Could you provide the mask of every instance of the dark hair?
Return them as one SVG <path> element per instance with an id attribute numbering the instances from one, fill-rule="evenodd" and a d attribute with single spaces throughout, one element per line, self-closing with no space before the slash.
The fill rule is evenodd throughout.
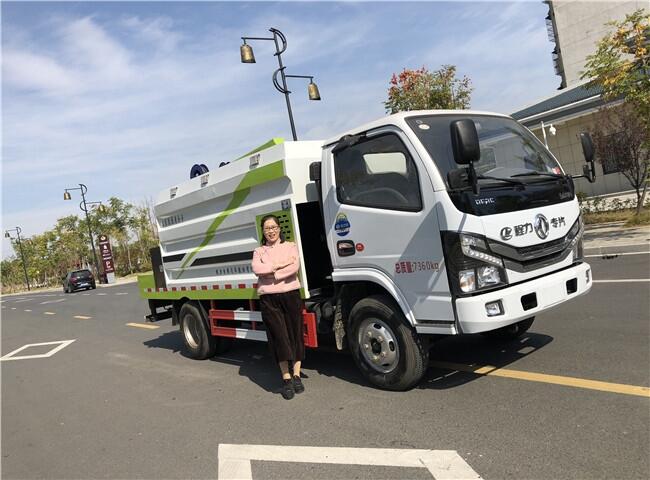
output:
<path id="1" fill-rule="evenodd" d="M 261 223 L 260 225 L 262 233 L 261 241 L 261 245 L 266 245 L 266 239 L 264 235 L 264 225 L 267 220 L 273 220 L 280 229 L 279 237 L 280 243 L 284 243 L 285 239 L 284 234 L 280 225 L 280 222 L 277 216 L 270 214 L 265 216 L 261 219 Z"/>

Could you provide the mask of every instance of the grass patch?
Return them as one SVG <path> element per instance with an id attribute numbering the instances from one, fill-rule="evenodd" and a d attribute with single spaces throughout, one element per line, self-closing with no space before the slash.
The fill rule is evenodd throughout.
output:
<path id="1" fill-rule="evenodd" d="M 650 225 L 650 208 L 644 208 L 639 215 L 636 215 L 636 209 L 627 209 L 606 211 L 587 213 L 583 213 L 583 219 L 586 224 L 596 224 L 614 222 L 625 222 L 625 226 L 629 226 Z"/>
<path id="2" fill-rule="evenodd" d="M 627 220 L 625 225 L 627 226 L 650 225 L 650 209 L 645 208 L 637 215 L 633 215 Z"/>

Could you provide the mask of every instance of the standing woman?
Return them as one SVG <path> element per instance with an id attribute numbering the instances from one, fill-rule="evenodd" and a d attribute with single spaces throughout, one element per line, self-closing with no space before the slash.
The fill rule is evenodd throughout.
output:
<path id="1" fill-rule="evenodd" d="M 269 347 L 272 355 L 279 365 L 282 375 L 283 383 L 281 392 L 283 397 L 288 400 L 294 397 L 294 393 L 303 393 L 304 387 L 300 378 L 300 369 L 304 354 L 302 310 L 303 304 L 300 294 L 300 285 L 297 275 L 299 268 L 299 252 L 294 242 L 285 241 L 277 216 L 268 215 L 262 218 L 261 225 L 263 233 L 262 245 L 254 251 L 252 265 L 253 271 L 258 277 L 258 292 L 262 317 L 266 329 Z M 289 362 L 292 362 L 292 371 L 289 370 Z"/>

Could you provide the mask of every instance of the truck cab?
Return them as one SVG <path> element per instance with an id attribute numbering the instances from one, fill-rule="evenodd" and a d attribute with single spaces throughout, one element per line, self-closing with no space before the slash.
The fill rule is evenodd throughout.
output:
<path id="1" fill-rule="evenodd" d="M 583 259 L 582 241 L 583 227 L 572 177 L 565 174 L 556 159 L 531 132 L 509 117 L 492 113 L 469 111 L 422 111 L 399 113 L 358 128 L 325 142 L 320 170 L 324 222 L 335 284 L 363 283 L 380 286 L 415 331 L 420 335 L 492 332 L 496 335 L 515 337 L 529 328 L 536 314 L 589 291 L 591 284 L 590 266 Z M 366 326 L 360 331 L 351 327 L 352 341 L 373 347 L 363 339 L 385 337 L 391 326 Z M 392 366 L 382 360 L 391 352 L 375 346 L 374 352 L 361 359 L 385 372 Z"/>

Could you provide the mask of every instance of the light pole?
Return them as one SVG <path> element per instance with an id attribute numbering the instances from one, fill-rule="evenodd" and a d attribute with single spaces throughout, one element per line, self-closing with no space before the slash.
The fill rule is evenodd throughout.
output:
<path id="1" fill-rule="evenodd" d="M 69 191 L 76 190 L 81 190 L 82 201 L 80 204 L 80 208 L 85 214 L 88 228 L 95 266 L 99 282 L 101 283 L 101 273 L 99 265 L 96 254 L 89 216 L 88 213 L 87 201 L 86 203 L 85 195 L 87 191 L 87 187 L 83 184 L 79 184 L 79 188 L 66 188 L 64 192 L 64 200 L 71 200 L 71 196 Z M 100 202 L 88 202 L 92 204 L 102 203 Z"/>
<path id="2" fill-rule="evenodd" d="M 291 106 L 289 96 L 290 92 L 287 87 L 286 78 L 309 78 L 310 82 L 308 85 L 308 94 L 310 100 L 321 100 L 317 85 L 313 81 L 313 76 L 289 75 L 285 74 L 285 66 L 283 66 L 281 55 L 287 48 L 287 44 L 286 37 L 278 30 L 270 27 L 269 31 L 273 34 L 273 38 L 261 37 L 242 37 L 243 43 L 240 48 L 241 59 L 242 63 L 256 63 L 252 47 L 245 42 L 248 40 L 257 40 L 274 41 L 276 51 L 275 55 L 278 59 L 279 68 L 273 73 L 273 83 L 276 89 L 285 96 L 293 139 L 296 142 L 297 136 Z M 278 72 L 281 77 L 281 84 L 277 79 Z M 282 44 L 280 48 L 279 40 Z"/>
<path id="3" fill-rule="evenodd" d="M 542 120 L 541 125 L 543 135 L 544 143 L 547 149 L 550 147 L 548 147 L 546 131 L 546 126 Z M 549 129 L 549 133 L 553 136 L 555 136 L 557 131 L 555 127 L 551 124 L 548 125 Z"/>
<path id="4" fill-rule="evenodd" d="M 25 278 L 26 283 L 28 291 L 30 291 L 30 287 L 28 275 L 26 267 L 24 252 L 22 246 L 20 234 L 22 230 L 17 226 L 16 228 L 5 230 L 5 238 L 11 239 L 10 231 L 16 231 L 17 237 L 17 243 L 18 243 L 22 261 Z"/>

